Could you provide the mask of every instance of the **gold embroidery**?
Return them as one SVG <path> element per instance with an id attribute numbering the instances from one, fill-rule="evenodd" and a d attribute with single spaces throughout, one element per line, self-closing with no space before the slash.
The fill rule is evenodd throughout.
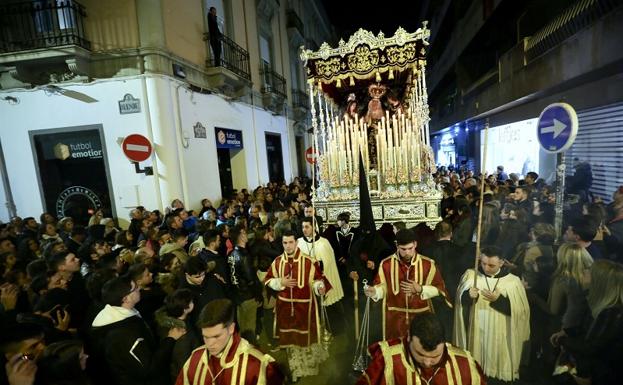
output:
<path id="1" fill-rule="evenodd" d="M 417 59 L 417 48 L 415 43 L 408 43 L 401 47 L 399 46 L 394 46 L 386 48 L 386 55 L 389 63 L 402 66 Z"/>
<path id="2" fill-rule="evenodd" d="M 377 66 L 379 62 L 379 51 L 375 49 L 371 50 L 368 46 L 360 46 L 355 49 L 353 54 L 347 56 L 348 66 L 350 70 L 359 73 L 367 73 L 373 68 Z"/>
<path id="3" fill-rule="evenodd" d="M 397 311 L 407 313 L 419 313 L 429 311 L 430 307 L 428 306 L 424 307 L 426 308 L 408 308 L 392 307 L 388 307 L 388 310 L 393 311 Z"/>
<path id="4" fill-rule="evenodd" d="M 380 341 L 379 344 L 385 363 L 384 373 L 386 385 L 394 385 L 394 377 L 393 372 L 392 357 L 389 351 L 389 346 L 387 341 Z"/>
<path id="5" fill-rule="evenodd" d="M 340 71 L 340 64 L 341 60 L 337 57 L 325 61 L 323 60 L 319 60 L 315 62 L 316 67 L 316 71 L 319 76 L 327 78 L 331 78 L 332 76 L 337 75 Z"/>

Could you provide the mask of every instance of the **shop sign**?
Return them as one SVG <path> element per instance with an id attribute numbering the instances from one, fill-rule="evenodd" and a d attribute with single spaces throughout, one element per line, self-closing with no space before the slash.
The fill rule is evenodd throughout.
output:
<path id="1" fill-rule="evenodd" d="M 125 94 L 122 100 L 118 101 L 119 107 L 119 114 L 125 114 L 140 113 L 141 111 L 140 99 L 133 97 L 130 93 Z"/>
<path id="2" fill-rule="evenodd" d="M 242 149 L 243 145 L 242 132 L 237 130 L 225 129 L 226 128 L 215 127 L 216 146 L 220 149 Z"/>
<path id="3" fill-rule="evenodd" d="M 43 159 L 48 160 L 58 159 L 63 161 L 72 160 L 99 159 L 103 159 L 103 151 L 99 140 L 94 140 L 93 136 L 81 135 L 79 132 L 73 138 L 65 137 L 61 139 L 54 140 L 54 136 L 48 136 L 43 138 L 42 143 Z"/>

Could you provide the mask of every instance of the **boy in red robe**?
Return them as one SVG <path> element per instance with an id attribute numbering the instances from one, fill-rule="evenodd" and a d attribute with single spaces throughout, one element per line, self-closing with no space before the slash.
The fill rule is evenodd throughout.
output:
<path id="1" fill-rule="evenodd" d="M 404 385 L 408 384 L 445 385 L 455 384 L 466 385 L 486 385 L 486 379 L 479 365 L 468 352 L 445 342 L 443 327 L 434 314 L 426 313 L 418 316 L 411 321 L 409 333 L 406 337 L 375 343 L 369 349 L 371 361 L 368 367 L 358 380 L 356 385 Z"/>
<path id="2" fill-rule="evenodd" d="M 201 331 L 205 345 L 194 350 L 177 377 L 176 385 L 192 385 L 196 384 L 227 385 L 232 383 L 250 385 L 283 384 L 284 378 L 275 361 L 272 357 L 261 352 L 243 338 L 235 331 L 234 314 L 235 309 L 233 303 L 228 299 L 218 299 L 209 302 L 202 310 L 197 323 Z"/>
<path id="3" fill-rule="evenodd" d="M 387 340 L 400 337 L 407 334 L 410 322 L 414 317 L 423 312 L 435 312 L 431 299 L 437 296 L 442 296 L 447 306 L 452 307 L 443 279 L 433 260 L 417 253 L 416 248 L 417 244 L 414 233 L 410 230 L 400 230 L 396 235 L 397 253 L 381 261 L 378 272 L 374 280 L 374 285 L 366 289 L 365 294 L 375 301 L 383 300 L 382 313 L 383 340 Z"/>
<path id="4" fill-rule="evenodd" d="M 331 287 L 327 280 L 323 277 L 318 263 L 313 261 L 310 257 L 302 253 L 297 246 L 296 236 L 293 232 L 287 231 L 282 236 L 282 242 L 284 249 L 284 254 L 276 258 L 271 265 L 264 280 L 264 284 L 277 292 L 277 300 L 275 308 L 275 336 L 279 341 L 279 347 L 288 349 L 288 360 L 293 379 L 318 373 L 319 366 L 328 356 L 327 352 L 323 349 L 320 343 L 320 326 L 316 295 L 323 296 Z"/>

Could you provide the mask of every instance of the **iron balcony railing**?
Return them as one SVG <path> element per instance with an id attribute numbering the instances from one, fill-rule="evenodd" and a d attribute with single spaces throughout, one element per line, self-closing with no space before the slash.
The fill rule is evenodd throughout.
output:
<path id="1" fill-rule="evenodd" d="M 294 108 L 298 108 L 309 109 L 309 95 L 303 91 L 298 89 L 292 89 L 292 105 Z"/>
<path id="2" fill-rule="evenodd" d="M 286 82 L 285 78 L 276 72 L 267 61 L 262 60 L 260 64 L 260 73 L 262 77 L 263 83 L 262 92 L 266 93 L 271 92 L 279 95 L 285 98 L 286 96 Z"/>
<path id="3" fill-rule="evenodd" d="M 85 7 L 73 0 L 33 1 L 0 5 L 0 52 L 4 53 L 71 45 L 76 45 L 89 50 L 91 46 L 85 35 L 84 22 L 86 15 Z"/>
<path id="4" fill-rule="evenodd" d="M 600 18 L 623 4 L 622 0 L 578 0 L 530 38 L 527 43 L 526 50 L 526 56 L 529 61 L 545 53 L 560 44 L 565 40 L 578 32 L 582 29 L 590 25 Z"/>
<path id="5" fill-rule="evenodd" d="M 208 63 L 208 67 L 216 67 L 221 66 L 249 81 L 251 80 L 250 71 L 250 67 L 249 52 L 237 44 L 231 39 L 224 35 L 222 35 L 217 41 L 221 48 L 220 59 L 220 63 L 215 63 L 214 49 L 208 33 L 204 33 L 204 40 L 208 42 L 208 47 L 212 50 L 212 54 Z"/>

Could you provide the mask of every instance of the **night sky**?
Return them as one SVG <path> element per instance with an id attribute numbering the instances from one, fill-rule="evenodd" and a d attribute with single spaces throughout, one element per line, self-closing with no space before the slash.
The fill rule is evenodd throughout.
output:
<path id="1" fill-rule="evenodd" d="M 421 11 L 420 7 L 421 1 L 388 2 L 378 1 L 322 0 L 331 22 L 336 29 L 338 40 L 341 38 L 346 41 L 350 35 L 360 28 L 373 32 L 376 35 L 379 31 L 383 31 L 386 37 L 393 36 L 399 25 L 409 32 L 413 32 L 420 26 L 422 21 L 419 15 Z M 386 6 L 389 4 L 393 4 L 393 6 Z"/>

